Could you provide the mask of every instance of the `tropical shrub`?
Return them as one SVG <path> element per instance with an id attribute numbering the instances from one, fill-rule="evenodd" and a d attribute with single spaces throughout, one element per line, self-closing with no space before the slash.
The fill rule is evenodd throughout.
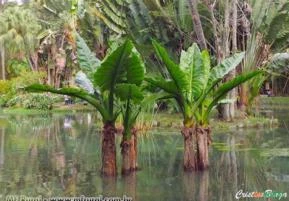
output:
<path id="1" fill-rule="evenodd" d="M 226 82 L 222 82 L 223 78 L 232 70 L 238 66 L 244 57 L 244 53 L 239 53 L 227 58 L 217 66 L 211 68 L 211 62 L 209 53 L 205 50 L 201 51 L 195 43 L 186 51 L 182 51 L 179 65 L 172 60 L 164 47 L 155 41 L 152 42 L 158 57 L 166 68 L 167 72 L 165 75 L 156 77 L 149 77 L 145 80 L 152 85 L 162 90 L 166 93 L 164 97 L 174 99 L 183 115 L 183 125 L 182 134 L 184 138 L 184 169 L 189 171 L 196 170 L 203 170 L 209 167 L 208 152 L 208 146 L 211 142 L 210 134 L 209 119 L 211 111 L 219 102 L 223 100 L 232 89 L 262 73 L 259 71 L 254 71 L 242 74 L 235 77 L 231 80 Z"/>
<path id="2" fill-rule="evenodd" d="M 120 107 L 118 104 L 117 90 L 120 90 L 120 84 L 126 84 L 140 86 L 144 78 L 145 68 L 142 60 L 133 43 L 128 40 L 107 55 L 103 61 L 99 61 L 90 50 L 82 38 L 76 32 L 76 37 L 78 53 L 78 59 L 81 69 L 86 75 L 78 76 L 78 84 L 81 88 L 64 88 L 58 89 L 45 85 L 36 84 L 26 87 L 26 90 L 32 92 L 48 92 L 76 97 L 86 101 L 96 108 L 97 111 L 101 114 L 103 123 L 104 124 L 102 132 L 102 166 L 101 173 L 106 176 L 113 176 L 117 175 L 116 160 L 115 133 L 116 133 L 115 122 L 120 113 Z M 88 90 L 92 87 L 94 91 Z"/>
<path id="3" fill-rule="evenodd" d="M 21 90 L 22 90 L 23 87 L 30 84 L 37 83 L 42 79 L 44 78 L 44 73 L 40 72 L 28 71 L 23 71 L 22 70 L 18 77 L 13 78 L 10 80 L 0 80 L 0 106 L 8 106 L 6 103 L 10 101 L 12 99 L 16 97 L 18 91 Z"/>
<path id="4" fill-rule="evenodd" d="M 9 100 L 6 104 L 7 107 L 19 107 L 27 109 L 50 110 L 51 108 L 52 110 L 52 106 L 55 100 L 55 96 L 53 96 L 46 94 L 24 94 L 15 97 Z"/>

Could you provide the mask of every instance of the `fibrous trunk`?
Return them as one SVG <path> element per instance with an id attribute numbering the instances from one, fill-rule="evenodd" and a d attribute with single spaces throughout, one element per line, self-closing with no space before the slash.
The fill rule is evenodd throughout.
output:
<path id="1" fill-rule="evenodd" d="M 124 136 L 121 145 L 122 163 L 122 169 L 121 171 L 123 175 L 126 175 L 137 170 L 137 133 L 135 129 L 132 129 L 131 133 L 132 133 L 131 137 L 128 139 L 127 140 Z M 125 134 L 124 135 L 125 137 Z"/>
<path id="2" fill-rule="evenodd" d="M 113 123 L 106 123 L 103 128 L 102 135 L 102 167 L 101 171 L 102 175 L 107 176 L 115 176 L 117 175 L 116 158 L 115 136 L 116 131 L 115 127 Z"/>
<path id="3" fill-rule="evenodd" d="M 209 150 L 209 146 L 211 142 L 210 132 L 211 132 L 209 128 L 198 127 L 190 128 L 184 127 L 182 130 L 182 134 L 184 138 L 184 170 L 187 171 L 201 171 L 207 169 L 209 166 L 209 156 L 208 154 Z"/>
<path id="4" fill-rule="evenodd" d="M 198 170 L 204 170 L 208 168 L 209 166 L 209 154 L 208 156 L 209 148 L 209 144 L 211 143 L 210 132 L 210 128 L 196 127 L 195 132 L 196 132 L 197 144 L 197 166 Z"/>
<path id="5" fill-rule="evenodd" d="M 184 140 L 184 159 L 183 157 L 184 169 L 186 171 L 192 171 L 196 170 L 196 156 L 195 149 L 196 147 L 194 146 L 195 144 L 193 139 L 194 135 L 194 128 L 191 128 L 185 127 L 182 129 L 182 133 Z"/>
<path id="6" fill-rule="evenodd" d="M 131 160 L 130 163 L 130 167 L 131 171 L 136 171 L 138 167 L 137 166 L 137 151 L 138 153 L 137 148 L 137 131 L 134 127 L 131 132 L 132 132 L 131 142 L 132 144 L 130 152 L 130 156 Z"/>

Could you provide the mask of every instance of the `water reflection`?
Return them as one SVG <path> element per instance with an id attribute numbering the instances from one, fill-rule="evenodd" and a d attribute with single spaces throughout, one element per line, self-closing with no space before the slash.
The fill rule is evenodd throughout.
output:
<path id="1" fill-rule="evenodd" d="M 197 200 L 202 201 L 208 201 L 212 199 L 210 198 L 209 197 L 209 171 L 204 171 L 206 172 L 194 173 L 183 173 L 183 182 L 184 196 L 184 200 L 189 201 L 193 201 L 197 199 Z"/>
<path id="2" fill-rule="evenodd" d="M 99 172 L 101 166 L 100 150 L 101 136 L 98 128 L 93 122 L 97 122 L 97 117 L 92 114 L 86 114 L 67 115 L 9 116 L 5 117 L 9 123 L 4 126 L 0 123 L 0 194 L 7 195 L 12 194 L 36 196 L 41 195 L 45 197 L 58 196 L 121 196 L 126 195 L 137 201 L 157 200 L 212 201 L 230 201 L 235 200 L 235 194 L 240 190 L 249 191 L 262 191 L 269 189 L 284 192 L 288 191 L 289 177 L 288 131 L 284 128 L 272 130 L 240 130 L 214 134 L 214 143 L 210 151 L 211 167 L 209 171 L 193 173 L 183 173 L 182 168 L 182 138 L 178 130 L 163 130 L 153 131 L 139 138 L 139 165 L 142 170 L 129 176 L 113 179 L 101 178 Z M 117 138 L 117 145 L 121 139 Z"/>
<path id="3" fill-rule="evenodd" d="M 3 167 L 4 163 L 4 150 L 5 134 L 5 128 L 0 128 L 0 140 L 1 138 L 0 143 L 0 169 Z"/>

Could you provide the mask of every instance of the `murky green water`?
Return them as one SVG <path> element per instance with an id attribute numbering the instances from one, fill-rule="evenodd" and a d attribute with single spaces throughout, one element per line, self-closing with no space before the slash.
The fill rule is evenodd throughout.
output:
<path id="1" fill-rule="evenodd" d="M 225 201 L 236 200 L 235 195 L 238 191 L 251 192 L 255 191 L 264 192 L 267 188 L 277 192 L 289 193 L 289 114 L 284 113 L 278 113 L 281 120 L 282 127 L 277 129 L 245 130 L 240 130 L 224 133 L 214 132 L 214 143 L 210 151 L 211 167 L 209 171 L 201 173 L 182 173 L 182 149 L 183 143 L 182 138 L 178 131 L 161 130 L 152 132 L 145 136 L 139 138 L 139 166 L 143 169 L 134 176 L 123 178 L 119 177 L 115 180 L 104 180 L 99 176 L 100 162 L 100 129 L 92 123 L 98 120 L 91 114 L 62 115 L 58 114 L 25 116 L 21 115 L 0 115 L 0 200 L 9 195 L 23 195 L 31 197 L 41 196 L 46 197 L 66 196 L 67 197 L 84 195 L 89 197 L 104 196 L 131 196 L 134 200 L 145 201 L 185 201 L 189 200 L 212 201 Z M 256 200 L 251 198 L 242 200 Z M 120 144 L 120 138 L 116 142 Z M 289 200 L 288 197 L 281 200 Z M 267 200 L 263 198 L 258 200 Z"/>

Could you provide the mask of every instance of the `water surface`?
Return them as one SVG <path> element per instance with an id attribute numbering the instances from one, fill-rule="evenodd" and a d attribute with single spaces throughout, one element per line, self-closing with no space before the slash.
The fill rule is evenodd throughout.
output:
<path id="1" fill-rule="evenodd" d="M 289 193 L 289 129 L 289 114 L 283 112 L 274 112 L 281 120 L 281 127 L 276 129 L 265 129 L 235 130 L 227 132 L 214 132 L 213 137 L 214 142 L 210 152 L 211 170 L 201 173 L 183 173 L 182 168 L 182 160 L 183 140 L 178 130 L 161 129 L 152 131 L 145 136 L 139 137 L 139 165 L 142 169 L 134 175 L 123 178 L 119 176 L 116 180 L 102 179 L 99 174 L 101 164 L 100 149 L 101 142 L 100 129 L 94 122 L 101 121 L 93 114 L 89 113 L 68 115 L 64 114 L 30 115 L 0 115 L 0 200 L 9 195 L 23 195 L 33 197 L 39 196 L 48 197 L 64 196 L 68 197 L 84 195 L 88 197 L 102 196 L 129 196 L 138 201 L 182 201 L 192 201 L 196 200 L 205 201 L 227 201 L 236 200 L 235 195 L 238 191 L 251 192 L 255 191 L 264 192 L 267 188 L 279 192 Z M 117 140 L 119 154 L 120 136 Z M 281 200 L 289 200 L 288 197 Z"/>

